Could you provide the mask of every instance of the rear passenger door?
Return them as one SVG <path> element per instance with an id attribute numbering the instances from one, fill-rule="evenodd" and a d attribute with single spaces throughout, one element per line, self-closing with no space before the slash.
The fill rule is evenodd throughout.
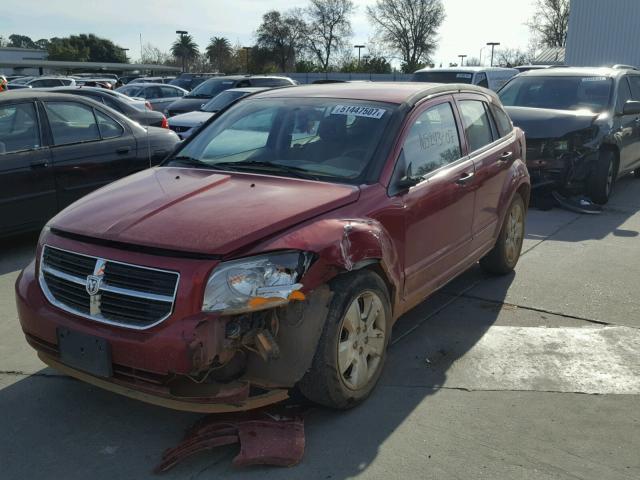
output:
<path id="1" fill-rule="evenodd" d="M 473 94 L 456 94 L 456 100 L 464 128 L 464 138 L 466 145 L 466 153 L 473 162 L 475 167 L 474 189 L 476 193 L 474 214 L 472 230 L 473 234 L 472 251 L 480 250 L 493 243 L 500 218 L 500 205 L 509 168 L 518 154 L 515 148 L 515 134 L 508 116 L 498 107 L 493 111 L 485 96 Z M 500 133 L 493 119 L 493 115 L 500 116 Z"/>
<path id="2" fill-rule="evenodd" d="M 52 149 L 55 180 L 58 188 L 58 207 L 63 208 L 79 198 L 104 185 L 146 167 L 145 163 L 137 160 L 137 146 L 135 138 L 128 128 L 101 110 L 93 108 L 84 103 L 69 101 L 46 101 L 45 108 L 53 144 Z"/>
<path id="3" fill-rule="evenodd" d="M 38 228 L 56 213 L 56 193 L 49 148 L 45 146 L 39 123 L 37 105 L 32 101 L 0 104 L 0 234 L 5 234 Z"/>

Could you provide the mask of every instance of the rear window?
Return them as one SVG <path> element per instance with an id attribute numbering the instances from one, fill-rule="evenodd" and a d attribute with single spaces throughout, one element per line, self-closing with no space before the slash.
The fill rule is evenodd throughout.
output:
<path id="1" fill-rule="evenodd" d="M 458 72 L 454 71 L 450 72 L 439 71 L 433 72 L 426 71 L 428 72 L 418 72 L 414 74 L 413 81 L 419 82 L 442 83 L 453 83 L 472 84 L 473 72 Z"/>
<path id="2" fill-rule="evenodd" d="M 575 111 L 582 110 L 588 110 L 594 112 L 601 112 L 606 109 L 610 102 L 612 79 L 604 76 L 569 76 L 565 77 L 555 76 L 526 76 L 515 78 L 499 91 L 499 96 L 504 106 L 512 106 Z"/>
<path id="3" fill-rule="evenodd" d="M 203 98 L 212 98 L 223 91 L 228 89 L 233 88 L 236 82 L 235 80 L 210 80 L 201 84 L 197 87 L 192 90 L 188 96 L 188 97 Z"/>
<path id="4" fill-rule="evenodd" d="M 216 112 L 224 108 L 237 99 L 242 97 L 248 95 L 248 93 L 240 91 L 235 91 L 232 89 L 230 89 L 221 93 L 212 99 L 203 106 L 201 110 L 207 112 Z"/>

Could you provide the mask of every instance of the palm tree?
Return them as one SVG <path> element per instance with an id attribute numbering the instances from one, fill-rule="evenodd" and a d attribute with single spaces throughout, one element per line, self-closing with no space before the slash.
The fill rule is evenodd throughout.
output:
<path id="1" fill-rule="evenodd" d="M 182 70 L 186 72 L 188 61 L 193 60 L 199 54 L 199 50 L 198 46 L 190 35 L 181 34 L 179 38 L 172 44 L 171 51 L 172 55 L 177 58 L 180 58 L 182 62 Z"/>
<path id="2" fill-rule="evenodd" d="M 231 44 L 228 39 L 221 37 L 212 37 L 209 44 L 206 49 L 206 54 L 210 61 L 219 72 L 223 71 L 227 63 L 231 56 Z"/>

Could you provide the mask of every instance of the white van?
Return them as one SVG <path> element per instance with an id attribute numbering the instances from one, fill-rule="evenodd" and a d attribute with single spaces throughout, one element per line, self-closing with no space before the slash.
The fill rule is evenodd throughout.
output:
<path id="1" fill-rule="evenodd" d="M 441 83 L 463 83 L 476 85 L 496 91 L 500 89 L 510 78 L 518 74 L 518 70 L 512 68 L 490 67 L 452 67 L 448 68 L 427 68 L 415 71 L 412 81 L 420 82 Z"/>

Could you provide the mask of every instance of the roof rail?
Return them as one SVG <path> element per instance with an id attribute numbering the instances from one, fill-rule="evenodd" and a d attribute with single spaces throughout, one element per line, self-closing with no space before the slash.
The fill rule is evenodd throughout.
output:
<path id="1" fill-rule="evenodd" d="M 633 66 L 629 65 L 621 64 L 616 64 L 611 68 L 616 69 L 623 69 L 638 70 L 638 67 Z"/>

